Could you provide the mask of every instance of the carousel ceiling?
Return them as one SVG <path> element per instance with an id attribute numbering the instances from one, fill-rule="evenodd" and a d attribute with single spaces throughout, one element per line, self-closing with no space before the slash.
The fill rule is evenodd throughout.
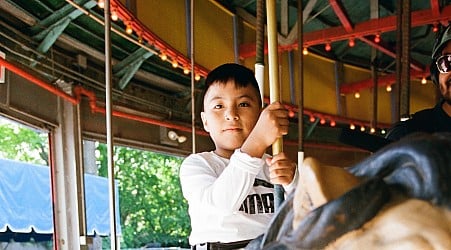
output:
<path id="1" fill-rule="evenodd" d="M 95 0 L 1 0 L 0 5 L 0 50 L 7 55 L 7 61 L 51 83 L 63 82 L 84 87 L 101 98 L 104 94 L 105 70 L 104 56 L 105 47 L 103 17 L 103 11 Z M 113 22 L 111 36 L 113 92 L 116 103 L 136 112 L 150 113 L 159 119 L 164 119 L 174 123 L 191 124 L 191 88 L 190 60 L 184 55 L 156 36 L 146 27 L 118 0 L 111 0 L 112 6 L 120 20 L 129 20 L 129 22 Z M 302 4 L 303 24 L 303 49 L 345 63 L 367 68 L 375 66 L 378 71 L 390 75 L 396 71 L 397 1 L 325 0 L 303 0 Z M 438 28 L 442 25 L 446 25 L 451 17 L 451 1 L 429 0 L 431 1 L 411 1 L 410 62 L 413 77 L 427 76 L 430 62 L 431 48 Z M 277 0 L 280 51 L 298 49 L 297 34 L 298 2 L 293 0 Z M 247 22 L 255 25 L 257 12 L 257 0 L 211 0 L 227 9 Z M 244 58 L 255 56 L 255 44 L 241 44 L 239 48 L 239 57 Z M 209 70 L 195 64 L 193 76 L 197 78 L 205 77 Z M 360 84 L 340 91 L 345 92 L 365 85 Z M 127 0 L 126 4 L 133 4 L 134 0 Z M 127 34 L 129 27 L 132 32 Z"/>

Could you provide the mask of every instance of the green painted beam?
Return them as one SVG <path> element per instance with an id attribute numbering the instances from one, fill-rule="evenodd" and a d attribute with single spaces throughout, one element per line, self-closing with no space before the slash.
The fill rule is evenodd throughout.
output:
<path id="1" fill-rule="evenodd" d="M 305 134 L 304 140 L 305 139 L 309 138 L 312 133 L 316 127 L 318 123 L 320 120 L 317 116 L 315 120 L 310 126 L 309 126 Z"/>
<path id="2" fill-rule="evenodd" d="M 46 53 L 53 45 L 58 38 L 64 31 L 70 23 L 70 22 L 78 17 L 83 14 L 83 12 L 75 8 L 71 5 L 67 4 L 59 10 L 54 12 L 54 13 L 31 28 L 32 30 L 44 27 L 49 27 L 43 30 L 32 38 L 37 41 L 41 41 L 36 50 L 41 53 Z M 83 6 L 86 9 L 92 8 L 97 4 L 96 1 L 88 0 L 90 1 L 82 0 L 84 1 L 78 0 L 77 2 L 85 2 Z M 35 61 L 30 64 L 30 66 L 35 67 L 38 62 Z M 39 56 L 36 58 L 39 59 Z"/>
<path id="3" fill-rule="evenodd" d="M 49 10 L 52 14 L 48 16 L 40 21 L 34 26 L 30 28 L 31 33 L 34 34 L 36 39 L 42 40 L 46 33 L 42 34 L 37 34 L 41 32 L 46 30 L 46 28 L 50 27 L 56 23 L 60 20 L 71 15 L 71 13 L 75 12 L 76 13 L 81 13 L 81 12 L 70 4 L 65 4 L 64 6 L 59 9 L 55 11 Z M 96 6 L 96 1 L 92 0 L 76 0 L 75 3 L 82 6 L 86 9 L 90 9 L 95 6 Z"/>
<path id="4" fill-rule="evenodd" d="M 139 48 L 132 54 L 120 62 L 113 66 L 112 70 L 115 77 L 121 77 L 118 83 L 119 89 L 124 89 L 128 84 L 133 76 L 138 70 L 141 66 L 144 61 L 153 55 L 153 53 L 149 51 L 144 48 Z"/>

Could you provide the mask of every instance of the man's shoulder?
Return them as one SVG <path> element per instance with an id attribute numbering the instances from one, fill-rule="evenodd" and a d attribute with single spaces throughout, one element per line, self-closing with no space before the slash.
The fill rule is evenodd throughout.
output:
<path id="1" fill-rule="evenodd" d="M 435 112 L 435 108 L 430 108 L 428 109 L 424 109 L 417 112 L 413 114 L 411 119 L 408 120 L 411 120 L 413 122 L 425 123 L 429 123 L 431 122 L 431 118 L 433 117 Z"/>
<path id="2" fill-rule="evenodd" d="M 414 132 L 426 132 L 430 130 L 432 121 L 434 116 L 434 111 L 433 107 L 428 109 L 424 109 L 417 112 L 412 115 L 410 119 L 402 121 L 395 123 L 388 133 L 386 138 L 392 140 L 398 140 L 403 137 Z"/>

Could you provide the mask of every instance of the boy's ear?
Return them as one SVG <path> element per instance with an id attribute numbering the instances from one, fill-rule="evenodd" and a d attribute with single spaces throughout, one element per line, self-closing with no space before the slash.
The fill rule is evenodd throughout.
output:
<path id="1" fill-rule="evenodd" d="M 207 121 L 206 117 L 204 112 L 202 112 L 200 113 L 203 124 L 204 130 L 208 132 L 209 132 Z"/>

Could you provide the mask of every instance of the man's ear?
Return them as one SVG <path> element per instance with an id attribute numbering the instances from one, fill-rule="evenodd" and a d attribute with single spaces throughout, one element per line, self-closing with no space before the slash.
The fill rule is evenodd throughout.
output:
<path id="1" fill-rule="evenodd" d="M 205 131 L 209 132 L 208 125 L 205 113 L 203 112 L 200 113 L 203 125 Z"/>

